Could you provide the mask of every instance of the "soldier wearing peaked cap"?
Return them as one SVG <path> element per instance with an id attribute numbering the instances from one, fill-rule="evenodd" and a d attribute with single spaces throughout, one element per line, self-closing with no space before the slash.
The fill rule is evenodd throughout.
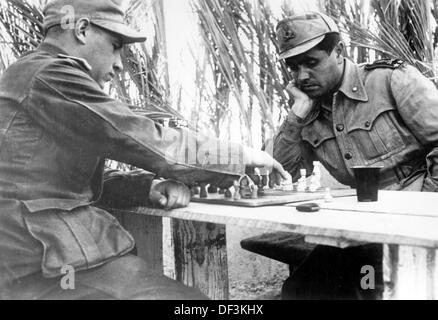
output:
<path id="1" fill-rule="evenodd" d="M 410 190 L 432 192 L 438 192 L 438 92 L 434 84 L 426 78 L 415 68 L 398 59 L 380 60 L 370 64 L 357 65 L 343 56 L 344 48 L 337 25 L 330 17 L 318 12 L 305 12 L 285 19 L 279 22 L 276 30 L 280 56 L 289 68 L 294 80 L 286 88 L 294 102 L 274 141 L 274 156 L 292 176 L 294 181 L 298 180 L 301 167 L 306 169 L 309 174 L 313 169 L 313 161 L 320 161 L 332 176 L 345 185 L 356 187 L 352 167 L 376 165 L 383 167 L 381 174 L 381 188 L 391 190 Z M 364 298 L 366 294 L 360 287 L 360 266 L 370 264 L 381 270 L 379 257 L 380 247 L 373 249 L 346 250 L 347 254 L 341 254 L 339 250 L 330 255 L 327 249 L 319 247 L 295 275 L 295 281 L 290 280 L 286 286 L 291 296 L 314 297 L 322 296 L 329 297 L 356 297 L 358 291 Z M 378 297 L 378 290 L 374 290 L 373 298 Z M 329 270 L 325 267 L 330 264 L 334 267 Z M 341 261 L 336 268 L 334 261 Z M 350 264 L 349 271 L 344 267 Z M 328 259 L 325 265 L 322 259 Z"/>
<path id="2" fill-rule="evenodd" d="M 37 49 L 23 56 L 3 73 L 0 82 L 0 299 L 202 299 L 206 297 L 200 292 L 149 270 L 143 260 L 131 254 L 135 244 L 131 235 L 106 211 L 97 206 L 107 193 L 102 184 L 105 157 L 147 170 L 153 174 L 135 172 L 127 176 L 111 174 L 109 179 L 131 179 L 140 187 L 135 190 L 143 205 L 153 205 L 169 209 L 186 206 L 190 199 L 190 192 L 184 183 L 215 181 L 217 186 L 228 187 L 245 172 L 245 165 L 272 167 L 272 174 L 287 178 L 284 169 L 266 153 L 233 144 L 230 149 L 239 154 L 229 155 L 228 159 L 241 159 L 240 163 L 217 165 L 197 158 L 198 163 L 191 163 L 179 155 L 189 154 L 188 146 L 219 145 L 218 141 L 181 129 L 163 128 L 145 117 L 132 113 L 129 106 L 108 96 L 102 89 L 122 68 L 121 53 L 124 44 L 145 41 L 144 35 L 124 24 L 124 13 L 118 0 L 55 0 L 49 2 L 44 11 L 45 40 Z M 75 290 L 61 290 L 60 281 L 66 266 L 75 270 Z M 165 181 L 153 180 L 156 173 L 159 177 L 174 179 Z M 208 158 L 220 157 L 212 152 Z M 117 193 L 125 194 L 121 187 Z"/>

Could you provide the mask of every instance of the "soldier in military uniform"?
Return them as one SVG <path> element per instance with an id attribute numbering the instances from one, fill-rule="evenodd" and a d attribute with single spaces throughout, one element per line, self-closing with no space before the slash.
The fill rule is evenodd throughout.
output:
<path id="1" fill-rule="evenodd" d="M 344 48 L 336 23 L 328 16 L 315 12 L 308 12 L 281 20 L 276 28 L 281 57 L 290 69 L 294 80 L 286 87 L 294 102 L 274 141 L 274 156 L 292 176 L 294 181 L 299 178 L 299 170 L 305 167 L 310 174 L 313 168 L 312 161 L 320 161 L 339 182 L 355 188 L 355 182 L 352 166 L 383 166 L 381 177 L 381 188 L 395 190 L 438 191 L 438 93 L 436 87 L 415 68 L 399 60 L 382 60 L 371 64 L 357 65 L 343 56 Z M 369 247 L 344 251 L 318 247 L 286 285 L 290 296 L 313 297 L 336 297 L 334 288 L 339 288 L 337 297 L 356 297 L 355 293 L 366 294 L 358 288 L 360 281 L 360 267 L 367 264 L 374 265 L 377 270 L 381 270 L 379 257 L 382 248 L 376 245 L 372 251 Z"/>
<path id="2" fill-rule="evenodd" d="M 98 207 L 98 202 L 105 193 L 102 183 L 105 157 L 127 163 L 154 173 L 150 175 L 134 173 L 131 177 L 140 176 L 139 191 L 143 205 L 155 205 L 169 209 L 186 206 L 190 199 L 190 192 L 183 183 L 215 181 L 217 186 L 228 187 L 245 172 L 245 165 L 272 166 L 274 172 L 286 177 L 286 171 L 266 153 L 246 148 L 239 145 L 228 145 L 235 154 L 219 155 L 209 148 L 208 160 L 227 157 L 236 161 L 227 165 L 219 165 L 196 158 L 196 163 L 181 156 L 220 143 L 215 140 L 196 135 L 184 129 L 165 128 L 144 117 L 131 112 L 129 106 L 110 97 L 102 89 L 122 68 L 121 53 L 124 44 L 144 41 L 145 37 L 124 24 L 124 13 L 118 0 L 54 0 L 49 3 L 44 11 L 46 38 L 39 48 L 23 56 L 5 72 L 0 79 L 0 299 L 205 299 L 200 292 L 148 270 L 144 261 L 131 254 L 135 244 L 132 236 L 106 211 Z M 75 271 L 74 290 L 62 290 L 59 280 L 67 266 Z M 154 180 L 154 174 L 167 178 L 174 178 L 181 182 Z M 111 174 L 109 180 L 118 179 L 117 175 Z M 123 193 L 123 188 L 115 191 Z"/>

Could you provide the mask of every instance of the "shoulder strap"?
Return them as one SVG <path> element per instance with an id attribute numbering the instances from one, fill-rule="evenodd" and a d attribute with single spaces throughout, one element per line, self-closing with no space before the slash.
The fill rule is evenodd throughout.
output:
<path id="1" fill-rule="evenodd" d="M 377 60 L 372 63 L 368 64 L 365 65 L 365 70 L 371 70 L 379 68 L 387 68 L 396 69 L 404 65 L 405 63 L 403 60 L 399 59 L 379 59 L 381 60 Z"/>

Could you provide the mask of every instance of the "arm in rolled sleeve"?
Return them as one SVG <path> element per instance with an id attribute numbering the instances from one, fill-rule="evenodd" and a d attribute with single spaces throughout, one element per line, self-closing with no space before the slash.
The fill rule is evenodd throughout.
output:
<path id="1" fill-rule="evenodd" d="M 188 184 L 195 182 L 214 181 L 219 185 L 231 185 L 232 181 L 244 173 L 241 146 L 236 144 L 219 150 L 227 150 L 228 162 L 213 162 L 218 159 L 219 144 L 218 140 L 196 135 L 185 129 L 175 129 L 162 127 L 146 117 L 134 114 L 127 105 L 110 97 L 84 72 L 72 66 L 65 60 L 60 59 L 43 68 L 35 78 L 32 86 L 21 104 L 28 114 L 50 134 L 66 143 L 84 148 L 99 156 L 130 164 L 154 173 L 165 178 L 173 178 Z"/>
<path id="2" fill-rule="evenodd" d="M 313 168 L 313 162 L 314 158 L 313 153 L 308 146 L 306 146 L 301 137 L 302 128 L 307 124 L 300 123 L 299 118 L 292 113 L 290 113 L 287 118 L 282 124 L 278 133 L 274 139 L 273 154 L 274 158 L 282 164 L 285 170 L 291 175 L 294 182 L 298 180 L 301 177 L 300 173 L 300 169 L 305 168 L 308 174 L 312 172 Z"/>
<path id="3" fill-rule="evenodd" d="M 433 83 L 425 77 L 415 68 L 410 66 L 406 66 L 395 70 L 392 75 L 391 82 L 392 91 L 397 104 L 398 111 L 406 124 L 412 133 L 425 148 L 430 149 L 426 157 L 427 173 L 422 190 L 429 191 L 438 192 L 438 91 Z"/>

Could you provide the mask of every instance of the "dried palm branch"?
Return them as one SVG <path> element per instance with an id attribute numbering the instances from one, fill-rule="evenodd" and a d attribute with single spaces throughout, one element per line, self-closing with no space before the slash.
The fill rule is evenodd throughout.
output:
<path id="1" fill-rule="evenodd" d="M 369 21 L 361 21 L 339 0 L 331 0 L 328 4 L 328 12 L 335 17 L 345 32 L 351 39 L 351 45 L 355 47 L 367 48 L 376 51 L 381 57 L 400 58 L 419 68 L 424 74 L 435 79 L 434 72 L 434 33 L 435 31 L 432 26 L 433 17 L 433 13 L 430 1 L 404 0 L 395 1 L 393 0 L 371 0 L 371 9 L 369 13 Z"/>
<path id="2" fill-rule="evenodd" d="M 3 0 L 0 4 L 0 22 L 2 26 L 0 34 L 1 39 L 8 45 L 16 57 L 20 56 L 24 53 L 37 47 L 43 38 L 43 25 L 42 27 L 43 16 L 39 6 L 30 3 L 26 1 L 10 0 Z"/>
<path id="3" fill-rule="evenodd" d="M 274 130 L 273 109 L 279 105 L 286 106 L 288 100 L 284 93 L 284 83 L 289 80 L 288 71 L 277 60 L 277 50 L 274 39 L 274 22 L 264 0 L 257 0 L 254 6 L 249 1 L 226 0 L 200 0 L 192 2 L 199 18 L 202 36 L 210 55 L 214 61 L 215 69 L 221 76 L 217 88 L 223 91 L 228 87 L 238 104 L 240 112 L 243 116 L 243 123 L 247 130 L 251 130 L 251 115 L 254 101 L 259 106 L 262 117 L 262 129 L 267 128 Z M 245 95 L 251 97 L 246 99 Z M 278 70 L 282 76 L 280 78 Z"/>

